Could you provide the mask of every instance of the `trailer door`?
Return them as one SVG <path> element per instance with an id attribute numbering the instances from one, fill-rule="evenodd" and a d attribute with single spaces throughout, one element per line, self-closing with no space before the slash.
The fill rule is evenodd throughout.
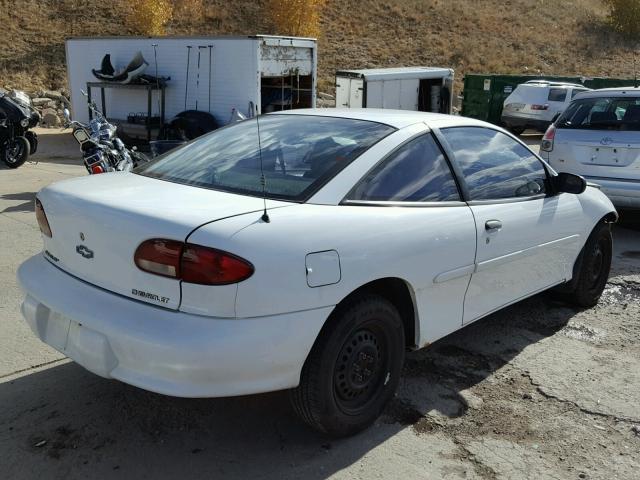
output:
<path id="1" fill-rule="evenodd" d="M 405 110 L 411 110 L 413 111 L 418 110 L 418 93 L 419 79 L 404 79 L 400 81 L 400 101 L 398 107 L 393 107 Z"/>
<path id="2" fill-rule="evenodd" d="M 349 107 L 349 97 L 350 79 L 346 77 L 342 77 L 336 76 L 336 107 L 340 108 L 343 107 Z"/>
<path id="3" fill-rule="evenodd" d="M 364 80 L 361 78 L 336 77 L 336 107 L 357 108 L 363 108 L 364 90 Z"/>
<path id="4" fill-rule="evenodd" d="M 350 78 L 349 101 L 349 106 L 352 108 L 363 108 L 364 90 L 364 80 L 361 78 Z"/>

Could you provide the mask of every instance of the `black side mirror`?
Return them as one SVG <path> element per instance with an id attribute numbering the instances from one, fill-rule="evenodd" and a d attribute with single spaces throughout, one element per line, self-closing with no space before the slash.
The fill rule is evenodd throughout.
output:
<path id="1" fill-rule="evenodd" d="M 583 177 L 569 173 L 562 172 L 552 178 L 552 183 L 556 192 L 560 193 L 565 192 L 565 193 L 580 194 L 584 192 L 587 186 L 587 182 Z"/>

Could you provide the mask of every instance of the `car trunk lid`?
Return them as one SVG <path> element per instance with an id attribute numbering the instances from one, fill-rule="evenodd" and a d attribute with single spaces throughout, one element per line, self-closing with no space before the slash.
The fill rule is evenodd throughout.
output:
<path id="1" fill-rule="evenodd" d="M 113 292 L 166 308 L 178 309 L 181 298 L 181 288 L 179 280 L 151 274 L 138 269 L 134 263 L 134 254 L 140 243 L 153 237 L 184 241 L 192 230 L 206 223 L 251 212 L 260 212 L 263 207 L 263 199 L 178 184 L 130 173 L 110 173 L 62 181 L 45 188 L 38 194 L 54 236 L 44 237 L 45 256 L 61 269 L 89 283 Z M 268 208 L 290 204 L 268 200 Z"/>
<path id="2" fill-rule="evenodd" d="M 582 129 L 564 129 L 560 128 L 556 132 L 555 142 L 559 145 L 565 144 L 571 157 L 580 165 L 580 172 L 586 176 L 595 177 L 612 177 L 624 179 L 640 180 L 640 141 L 637 131 L 622 131 Z"/>

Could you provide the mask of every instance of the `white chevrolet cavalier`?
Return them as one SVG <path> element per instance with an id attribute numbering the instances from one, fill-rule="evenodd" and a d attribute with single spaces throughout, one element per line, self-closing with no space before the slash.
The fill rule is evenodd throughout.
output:
<path id="1" fill-rule="evenodd" d="M 294 110 L 251 119 L 213 132 L 130 173 L 105 174 L 67 180 L 46 187 L 37 194 L 36 211 L 44 242 L 44 251 L 23 263 L 17 275 L 26 295 L 21 311 L 37 336 L 94 373 L 163 394 L 187 397 L 219 397 L 289 389 L 295 411 L 310 425 L 331 435 L 350 435 L 373 422 L 396 390 L 406 349 L 420 348 L 505 306 L 552 287 L 579 306 L 595 305 L 607 281 L 612 249 L 609 223 L 617 218 L 613 205 L 598 189 L 573 174 L 558 174 L 513 136 L 492 125 L 466 118 L 400 110 Z"/>

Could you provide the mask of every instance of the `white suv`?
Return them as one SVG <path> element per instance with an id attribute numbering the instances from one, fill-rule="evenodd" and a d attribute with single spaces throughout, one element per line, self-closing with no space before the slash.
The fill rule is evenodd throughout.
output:
<path id="1" fill-rule="evenodd" d="M 567 172 L 584 176 L 587 180 L 598 184 L 617 207 L 640 208 L 640 88 L 629 87 L 596 90 L 583 93 L 576 97 L 567 109 L 545 133 L 541 146 L 541 155 L 559 172 Z"/>
<path id="2" fill-rule="evenodd" d="M 590 90 L 581 85 L 561 82 L 552 82 L 541 80 L 532 80 L 517 86 L 515 90 L 508 96 L 504 103 L 501 118 L 502 123 L 515 134 L 521 134 L 525 129 L 529 128 L 544 132 L 558 114 L 564 111 L 576 94 Z"/>

